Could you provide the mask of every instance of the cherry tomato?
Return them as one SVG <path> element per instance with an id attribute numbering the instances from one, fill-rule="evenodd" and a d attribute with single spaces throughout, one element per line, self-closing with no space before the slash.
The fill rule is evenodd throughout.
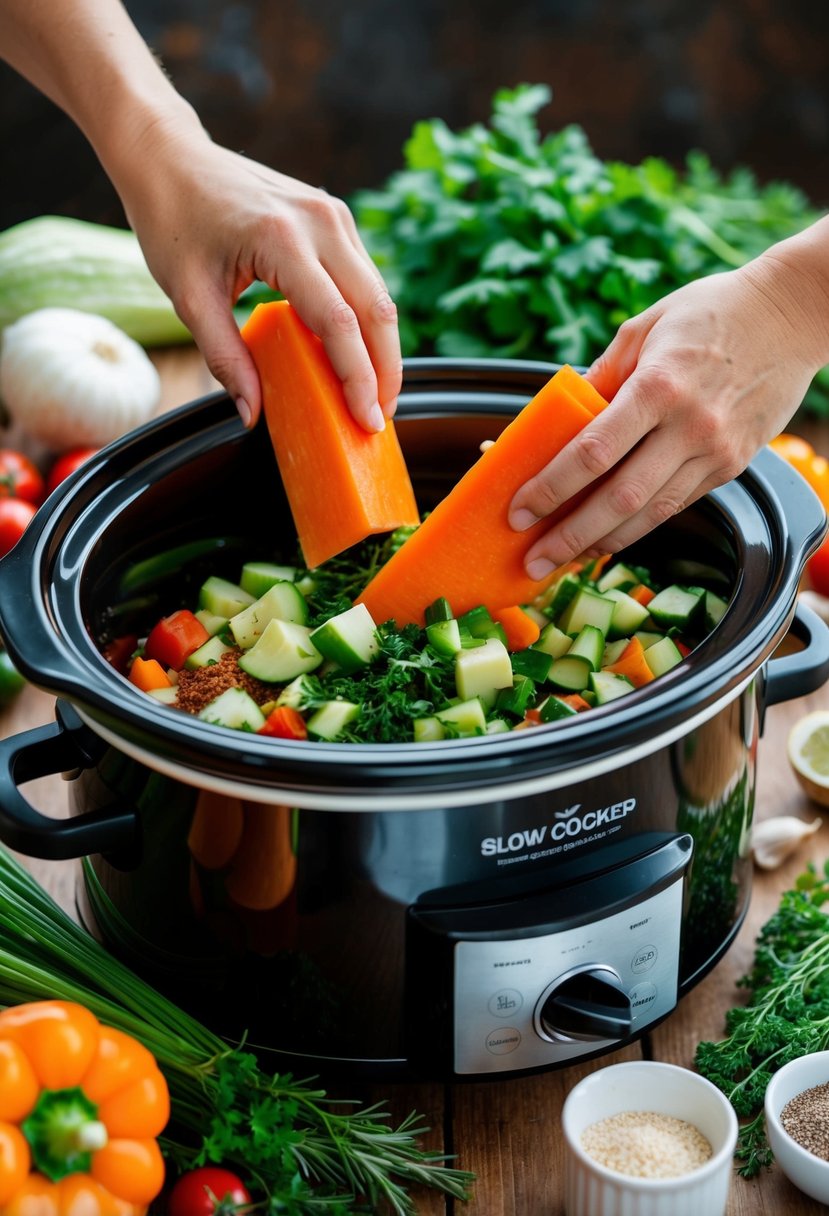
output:
<path id="1" fill-rule="evenodd" d="M 814 591 L 821 595 L 829 597 L 829 537 L 827 537 L 813 555 L 808 559 L 806 568 L 808 581 Z"/>
<path id="2" fill-rule="evenodd" d="M 265 723 L 259 730 L 259 734 L 280 738 L 296 740 L 307 739 L 308 733 L 305 721 L 299 711 L 289 706 L 277 706 L 268 716 Z"/>
<path id="3" fill-rule="evenodd" d="M 15 497 L 39 505 L 44 498 L 44 481 L 39 471 L 32 461 L 20 453 L 10 449 L 0 448 L 0 497 Z"/>
<path id="4" fill-rule="evenodd" d="M 169 1197 L 168 1216 L 214 1216 L 217 1211 L 216 1201 L 235 1205 L 250 1204 L 251 1195 L 238 1177 L 228 1170 L 218 1167 L 204 1166 L 183 1174 L 175 1183 Z"/>
<path id="5" fill-rule="evenodd" d="M 47 493 L 51 493 L 61 482 L 95 454 L 100 449 L 87 447 L 70 450 L 57 459 L 48 474 L 46 486 Z"/>
<path id="6" fill-rule="evenodd" d="M 5 497 L 0 499 L 0 557 L 5 556 L 19 540 L 36 511 L 35 505 L 22 499 Z"/>

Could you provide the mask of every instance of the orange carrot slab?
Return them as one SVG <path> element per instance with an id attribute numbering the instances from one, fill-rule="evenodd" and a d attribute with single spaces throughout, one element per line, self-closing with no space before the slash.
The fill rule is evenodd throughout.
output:
<path id="1" fill-rule="evenodd" d="M 304 324 L 286 301 L 258 305 L 241 331 L 254 359 L 262 387 L 264 414 L 305 561 L 310 569 L 368 536 L 419 523 L 419 515 L 412 487 L 393 424 L 388 422 L 382 433 L 369 434 L 350 415 L 339 379 L 319 339 Z"/>
<path id="2" fill-rule="evenodd" d="M 579 374 L 565 366 L 533 398 L 373 579 L 359 597 L 378 624 L 393 618 L 398 625 L 423 622 L 424 609 L 438 597 L 446 597 L 457 616 L 481 603 L 491 610 L 532 601 L 555 577 L 555 572 L 539 582 L 528 577 L 522 563 L 529 548 L 575 500 L 524 532 L 515 532 L 508 525 L 508 507 L 516 491 L 558 453 L 607 403 Z"/>
<path id="3" fill-rule="evenodd" d="M 507 648 L 511 651 L 519 651 L 527 648 L 537 641 L 540 635 L 540 626 L 519 606 L 510 606 L 490 611 L 493 618 L 501 624 L 507 637 Z"/>

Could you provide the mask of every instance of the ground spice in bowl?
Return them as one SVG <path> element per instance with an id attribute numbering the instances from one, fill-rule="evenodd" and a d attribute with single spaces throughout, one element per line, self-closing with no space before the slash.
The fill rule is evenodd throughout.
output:
<path id="1" fill-rule="evenodd" d="M 626 1111 L 603 1119 L 587 1127 L 581 1135 L 581 1144 L 585 1152 L 597 1163 L 618 1173 L 637 1178 L 671 1178 L 690 1173 L 703 1165 L 712 1155 L 712 1146 L 695 1125 L 685 1120 L 660 1113 L 643 1111 Z"/>
<path id="2" fill-rule="evenodd" d="M 780 1122 L 790 1137 L 802 1147 L 821 1159 L 829 1161 L 829 1081 L 802 1091 L 787 1102 L 780 1113 Z"/>

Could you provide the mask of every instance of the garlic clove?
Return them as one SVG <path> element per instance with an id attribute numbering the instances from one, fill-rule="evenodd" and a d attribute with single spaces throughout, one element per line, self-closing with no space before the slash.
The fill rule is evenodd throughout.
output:
<path id="1" fill-rule="evenodd" d="M 795 852 L 804 840 L 819 830 L 823 821 L 819 816 L 809 823 L 792 816 L 781 816 L 768 819 L 754 825 L 751 834 L 751 848 L 755 864 L 763 869 L 770 870 L 776 869 L 791 855 Z"/>

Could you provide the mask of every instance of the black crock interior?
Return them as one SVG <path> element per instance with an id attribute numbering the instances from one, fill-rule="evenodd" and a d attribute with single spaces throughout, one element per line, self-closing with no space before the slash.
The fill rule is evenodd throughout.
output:
<path id="1" fill-rule="evenodd" d="M 654 685 L 578 720 L 505 737 L 428 745 L 284 744 L 214 728 L 166 707 L 152 705 L 106 664 L 98 650 L 114 634 L 145 631 L 161 614 L 192 603 L 198 585 L 209 572 L 237 579 L 243 560 L 296 560 L 295 534 L 264 425 L 245 433 L 228 398 L 219 392 L 165 416 L 114 445 L 56 499 L 27 542 L 38 627 L 49 631 L 53 660 L 38 658 L 11 620 L 9 646 L 35 681 L 66 695 L 101 724 L 140 747 L 199 770 L 261 784 L 362 790 L 467 784 L 482 785 L 543 772 L 603 752 L 616 753 L 723 696 L 767 657 L 790 621 L 800 569 L 824 526 L 818 508 L 777 459 L 766 452 L 742 477 L 703 499 L 629 549 L 629 558 L 650 567 L 660 579 L 706 583 L 733 599 L 720 627 L 682 665 Z M 495 436 L 555 369 L 545 364 L 412 360 L 408 365 L 396 423 L 422 511 L 434 505 L 477 457 L 481 440 Z M 148 585 L 135 577 L 135 564 L 178 546 L 216 538 L 205 554 L 176 563 L 169 577 Z"/>

